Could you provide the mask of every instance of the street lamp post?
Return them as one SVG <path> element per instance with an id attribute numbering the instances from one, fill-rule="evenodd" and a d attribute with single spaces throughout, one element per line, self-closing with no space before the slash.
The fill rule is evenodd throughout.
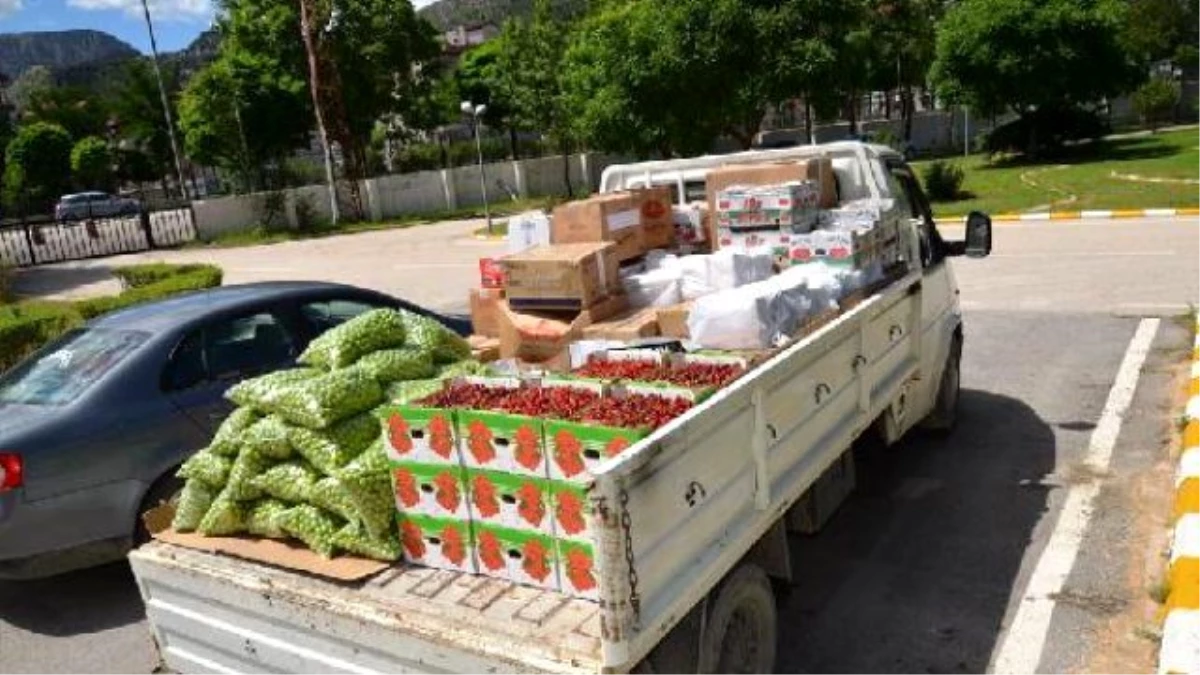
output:
<path id="1" fill-rule="evenodd" d="M 493 234 L 493 223 L 491 217 L 481 145 L 480 118 L 485 113 L 487 108 L 486 104 L 475 105 L 470 101 L 462 101 L 460 106 L 462 111 L 471 117 L 476 143 L 480 182 L 488 233 Z"/>
<path id="2" fill-rule="evenodd" d="M 153 66 L 157 82 L 166 125 L 177 177 L 179 181 L 182 194 L 185 199 L 190 199 L 190 194 L 184 176 L 169 101 L 163 81 L 160 67 L 155 35 L 147 0 L 142 0 L 141 2 L 150 40 Z"/>

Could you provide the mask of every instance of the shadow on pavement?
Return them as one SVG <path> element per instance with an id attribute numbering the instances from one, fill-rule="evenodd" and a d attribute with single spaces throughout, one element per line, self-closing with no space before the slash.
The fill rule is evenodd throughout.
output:
<path id="1" fill-rule="evenodd" d="M 78 288 L 104 282 L 114 283 L 114 293 L 119 289 L 108 265 L 102 264 L 79 265 L 71 264 L 48 267 L 33 267 L 20 269 L 14 274 L 12 290 L 18 296 L 32 299 L 47 296 L 68 293 Z"/>
<path id="2" fill-rule="evenodd" d="M 792 537 L 792 564 L 798 582 L 780 609 L 779 672 L 983 672 L 988 668 L 1025 550 L 1046 507 L 1048 489 L 1039 482 L 1054 466 L 1056 443 L 1051 427 L 1022 401 L 974 390 L 963 390 L 958 428 L 948 439 L 934 439 L 917 431 L 896 447 L 871 453 L 858 466 L 858 490 L 816 537 Z"/>
<path id="3" fill-rule="evenodd" d="M 100 631 L 134 623 L 145 618 L 144 606 L 128 563 L 123 561 L 40 580 L 13 582 L 0 580 L 0 620 L 33 633 L 54 636 L 68 636 Z"/>

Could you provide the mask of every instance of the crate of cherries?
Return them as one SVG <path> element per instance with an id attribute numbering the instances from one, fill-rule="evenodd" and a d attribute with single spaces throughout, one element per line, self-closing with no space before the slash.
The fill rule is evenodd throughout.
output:
<path id="1" fill-rule="evenodd" d="M 739 377 L 746 371 L 747 365 L 744 360 L 733 357 L 678 355 L 632 358 L 618 358 L 615 353 L 595 354 L 582 366 L 572 371 L 573 377 L 614 382 L 633 382 L 663 384 L 695 390 L 710 392 L 725 386 Z"/>

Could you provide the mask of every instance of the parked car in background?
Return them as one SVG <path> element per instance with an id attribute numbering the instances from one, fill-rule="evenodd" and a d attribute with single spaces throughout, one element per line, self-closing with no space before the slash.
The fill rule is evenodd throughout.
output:
<path id="1" fill-rule="evenodd" d="M 112 195 L 106 192 L 94 191 L 73 194 L 63 195 L 55 207 L 55 219 L 60 222 L 93 218 L 104 218 L 137 214 L 141 209 L 141 204 L 137 199 Z"/>
<path id="2" fill-rule="evenodd" d="M 468 318 L 443 316 L 381 293 L 343 285 L 313 282 L 270 282 L 214 288 L 128 308 L 99 317 L 49 344 L 0 377 L 0 578 L 37 578 L 118 559 L 135 543 L 148 537 L 138 518 L 145 508 L 173 496 L 181 485 L 174 475 L 182 460 L 206 445 L 217 427 L 234 407 L 222 397 L 228 387 L 243 379 L 290 366 L 313 337 L 363 312 L 379 307 L 404 308 L 436 319 L 462 335 L 471 333 Z"/>

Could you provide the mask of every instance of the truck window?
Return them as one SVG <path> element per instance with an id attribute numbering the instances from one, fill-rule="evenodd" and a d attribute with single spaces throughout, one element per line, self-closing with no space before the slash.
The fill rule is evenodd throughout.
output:
<path id="1" fill-rule="evenodd" d="M 889 190 L 893 181 L 899 187 L 898 196 L 902 194 L 914 220 L 918 221 L 918 230 L 921 249 L 922 262 L 925 267 L 943 262 L 947 252 L 946 246 L 935 226 L 930 207 L 911 168 L 901 162 L 893 163 L 889 162 Z"/>

